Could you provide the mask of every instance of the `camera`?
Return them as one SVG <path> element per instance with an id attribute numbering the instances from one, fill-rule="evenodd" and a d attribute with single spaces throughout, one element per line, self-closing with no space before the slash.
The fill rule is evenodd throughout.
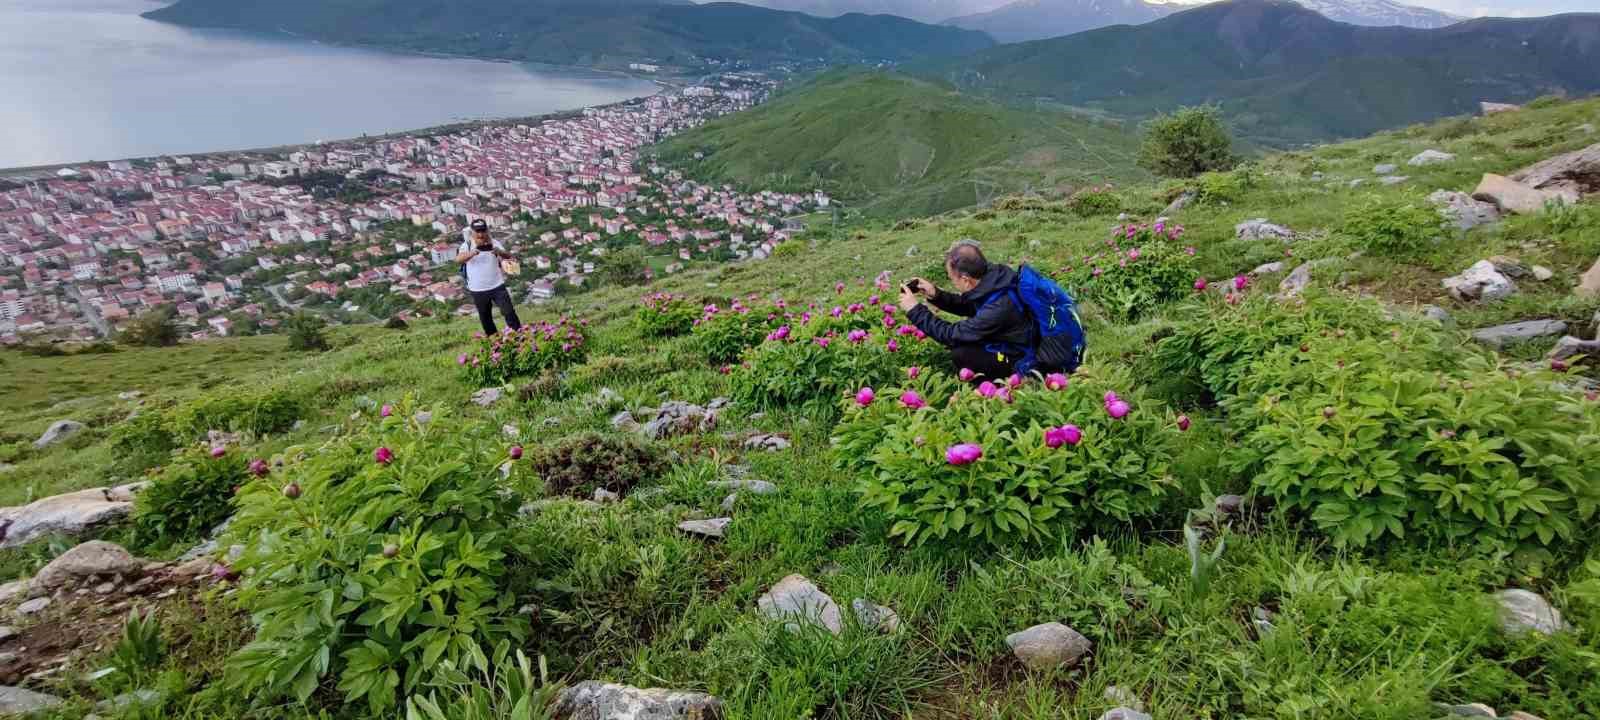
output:
<path id="1" fill-rule="evenodd" d="M 914 294 L 919 294 L 920 290 L 915 280 L 911 281 L 906 281 L 903 286 L 908 291 Z"/>

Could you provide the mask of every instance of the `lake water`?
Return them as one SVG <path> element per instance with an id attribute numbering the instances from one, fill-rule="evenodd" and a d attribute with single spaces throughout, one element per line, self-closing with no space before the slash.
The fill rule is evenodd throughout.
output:
<path id="1" fill-rule="evenodd" d="M 336 139 L 427 127 L 464 119 L 519 117 L 609 103 L 654 93 L 657 86 L 647 81 L 580 70 L 472 60 L 425 57 L 331 46 L 291 38 L 222 30 L 192 29 L 142 19 L 138 14 L 162 5 L 141 0 L 0 0 L 0 168 L 180 153 L 240 149 Z"/>

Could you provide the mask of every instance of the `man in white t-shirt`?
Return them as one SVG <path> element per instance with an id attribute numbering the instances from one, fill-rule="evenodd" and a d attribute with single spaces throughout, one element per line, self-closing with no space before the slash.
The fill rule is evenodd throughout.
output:
<path id="1" fill-rule="evenodd" d="M 522 326 L 514 308 L 513 300 L 505 285 L 505 276 L 500 266 L 501 259 L 511 260 L 512 256 L 491 240 L 487 223 L 482 219 L 472 220 L 468 239 L 462 243 L 461 251 L 456 258 L 463 266 L 468 290 L 472 297 L 485 333 L 492 335 L 498 331 L 493 319 L 493 307 L 498 306 L 508 326 L 514 330 L 519 330 Z"/>

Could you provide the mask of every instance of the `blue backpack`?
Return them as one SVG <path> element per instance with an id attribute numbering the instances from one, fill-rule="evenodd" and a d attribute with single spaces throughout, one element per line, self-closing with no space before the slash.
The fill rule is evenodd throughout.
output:
<path id="1" fill-rule="evenodd" d="M 1026 265 L 1019 267 L 1017 283 L 994 294 L 1007 293 L 1018 308 L 1022 309 L 1034 324 L 1034 342 L 1032 347 L 1025 349 L 1022 360 L 1016 366 L 1018 372 L 1025 375 L 1036 370 L 1043 372 L 1072 372 L 1082 363 L 1086 349 L 1086 337 L 1072 297 L 1054 281 Z"/>

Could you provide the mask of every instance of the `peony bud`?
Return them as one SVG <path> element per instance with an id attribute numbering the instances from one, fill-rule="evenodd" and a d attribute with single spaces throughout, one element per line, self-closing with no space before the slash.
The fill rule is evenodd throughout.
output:
<path id="1" fill-rule="evenodd" d="M 982 457 L 982 450 L 980 446 L 973 444 L 957 444 L 947 449 L 946 458 L 948 464 L 958 466 L 967 465 L 977 461 Z"/>
<path id="2" fill-rule="evenodd" d="M 386 544 L 382 550 L 383 557 L 387 559 L 393 559 L 398 555 L 399 551 L 398 545 L 390 544 Z"/>
<path id="3" fill-rule="evenodd" d="M 511 460 L 520 460 L 523 456 L 524 451 L 521 445 L 514 445 L 509 449 L 508 454 Z"/>
<path id="4" fill-rule="evenodd" d="M 219 446 L 211 447 L 210 456 L 215 459 L 221 458 L 225 455 L 227 451 L 225 446 Z"/>
<path id="5" fill-rule="evenodd" d="M 998 387 L 989 381 L 984 381 L 977 387 L 976 391 L 981 397 L 988 398 L 994 398 L 998 393 Z"/>
<path id="6" fill-rule="evenodd" d="M 1207 289 L 1208 285 L 1208 281 L 1203 277 L 1201 277 L 1196 279 L 1193 286 L 1196 291 L 1203 291 Z"/>
<path id="7" fill-rule="evenodd" d="M 269 473 L 270 469 L 267 463 L 263 459 L 257 458 L 250 461 L 248 465 L 248 472 L 255 477 L 263 477 Z"/>
<path id="8" fill-rule="evenodd" d="M 393 406 L 385 403 L 380 410 L 380 416 L 383 418 L 387 418 L 391 416 L 393 412 Z"/>
<path id="9" fill-rule="evenodd" d="M 916 366 L 911 366 L 906 369 L 906 373 L 909 379 L 915 379 L 919 377 L 920 373 L 920 367 Z"/>
<path id="10" fill-rule="evenodd" d="M 912 390 L 903 391 L 899 401 L 906 407 L 913 410 L 920 409 L 926 406 L 924 399 L 916 392 Z"/>
<path id="11" fill-rule="evenodd" d="M 1107 404 L 1106 409 L 1109 415 L 1114 419 L 1123 419 L 1131 410 L 1130 405 L 1122 400 L 1118 400 Z"/>
<path id="12" fill-rule="evenodd" d="M 373 452 L 374 461 L 381 465 L 386 465 L 392 462 L 394 458 L 393 452 L 388 447 L 379 447 Z"/>
<path id="13" fill-rule="evenodd" d="M 1336 416 L 1337 412 L 1335 408 L 1331 406 L 1326 406 L 1323 410 L 1323 415 L 1325 419 L 1331 419 Z"/>
<path id="14" fill-rule="evenodd" d="M 1066 375 L 1061 373 L 1051 373 L 1045 377 L 1045 385 L 1047 389 L 1054 391 L 1058 391 L 1067 387 L 1070 381 Z"/>
<path id="15" fill-rule="evenodd" d="M 870 387 L 862 387 L 855 395 L 855 401 L 859 406 L 864 407 L 870 406 L 875 399 L 875 391 Z"/>
<path id="16" fill-rule="evenodd" d="M 301 496 L 302 492 L 301 488 L 297 483 L 291 482 L 282 488 L 282 493 L 285 498 L 293 500 Z"/>
<path id="17" fill-rule="evenodd" d="M 968 382 L 975 378 L 976 374 L 970 368 L 961 368 L 958 373 L 959 379 L 964 382 Z"/>
<path id="18" fill-rule="evenodd" d="M 1177 420 L 1177 425 L 1180 430 L 1181 431 L 1185 432 L 1191 428 L 1191 419 L 1186 415 L 1180 415 Z"/>

